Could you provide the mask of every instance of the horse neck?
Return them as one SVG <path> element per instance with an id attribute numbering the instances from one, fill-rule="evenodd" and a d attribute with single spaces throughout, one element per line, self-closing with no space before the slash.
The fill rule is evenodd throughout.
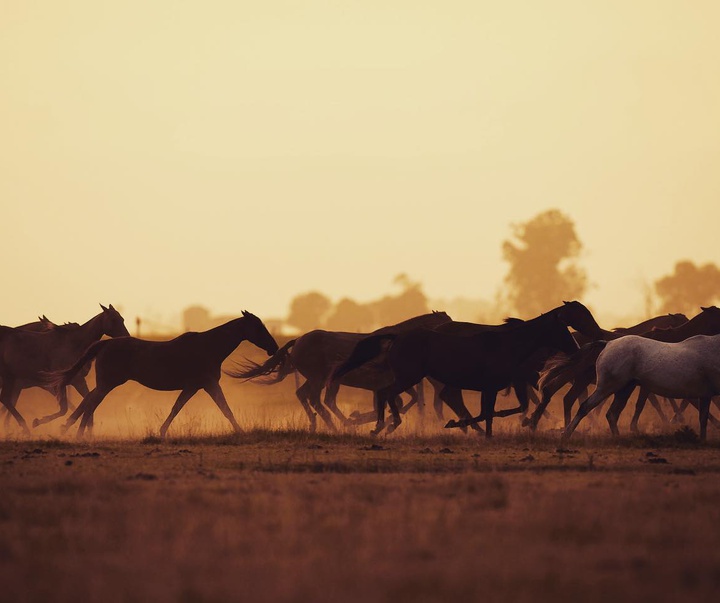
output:
<path id="1" fill-rule="evenodd" d="M 600 327 L 593 317 L 591 317 L 581 323 L 575 323 L 568 325 L 575 329 L 578 332 L 593 340 L 609 339 L 613 339 L 617 337 L 612 331 L 608 331 Z"/>
<path id="2" fill-rule="evenodd" d="M 100 340 L 104 333 L 102 321 L 102 314 L 98 314 L 86 322 L 75 329 L 66 330 L 64 329 L 53 331 L 61 335 L 67 340 L 75 343 L 84 348 L 88 346 L 95 341 Z"/>
<path id="3" fill-rule="evenodd" d="M 209 353 L 216 354 L 223 359 L 230 355 L 241 342 L 247 338 L 247 332 L 246 319 L 242 317 L 233 320 L 200 334 L 205 341 Z"/>
<path id="4" fill-rule="evenodd" d="M 544 340 L 546 334 L 552 326 L 551 320 L 555 319 L 548 313 L 527 321 L 511 330 L 507 332 L 513 340 L 513 353 L 517 355 L 521 361 L 529 357 L 539 349 L 543 347 L 547 347 Z"/>

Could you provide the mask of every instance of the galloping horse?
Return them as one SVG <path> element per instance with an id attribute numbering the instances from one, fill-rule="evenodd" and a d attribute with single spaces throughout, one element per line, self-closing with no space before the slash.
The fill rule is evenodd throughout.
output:
<path id="1" fill-rule="evenodd" d="M 546 349 L 540 349 L 534 354 L 525 360 L 514 376 L 511 386 L 514 390 L 522 413 L 526 414 L 530 398 L 538 405 L 540 401 L 535 394 L 539 373 L 548 358 L 554 354 L 554 350 Z M 562 321 L 567 325 L 575 329 L 574 338 L 578 339 L 577 333 L 588 336 L 595 333 L 600 328 L 588 308 L 578 301 L 564 301 L 562 305 L 555 310 Z M 435 328 L 439 332 L 457 335 L 469 336 L 484 332 L 504 332 L 525 322 L 516 318 L 506 318 L 504 323 L 499 325 L 491 325 L 452 321 Z M 445 389 L 446 402 L 463 419 L 471 416 L 464 405 L 461 394 Z M 435 408 L 437 416 L 442 419 L 441 406 L 443 399 L 440 395 L 443 385 L 430 378 L 428 380 L 435 389 Z"/>
<path id="2" fill-rule="evenodd" d="M 66 323 L 62 325 L 58 325 L 54 323 L 44 315 L 37 318 L 38 320 L 15 327 L 15 328 L 33 332 L 44 332 L 59 329 L 76 329 L 81 326 L 77 323 Z M 83 375 L 78 375 L 73 385 L 83 398 L 89 391 L 85 380 L 85 376 L 89 370 L 89 366 Z M 4 406 L 0 406 L 0 413 L 5 413 L 5 428 L 8 428 L 11 415 Z M 36 418 L 33 422 L 34 427 L 42 423 L 51 420 L 54 418 L 51 414 L 49 419 L 46 417 L 42 420 Z M 50 388 L 38 385 L 54 396 L 57 393 Z M 75 407 L 68 403 L 68 407 L 73 411 Z"/>
<path id="3" fill-rule="evenodd" d="M 341 381 L 329 383 L 328 380 L 334 368 L 347 359 L 356 344 L 366 337 L 379 334 L 395 334 L 419 327 L 434 328 L 452 320 L 445 312 L 433 312 L 376 330 L 370 334 L 313 330 L 289 342 L 261 366 L 250 362 L 244 368 L 224 371 L 231 377 L 242 379 L 255 379 L 272 375 L 276 375 L 259 383 L 270 384 L 279 382 L 296 369 L 306 380 L 297 390 L 296 394 L 309 419 L 311 432 L 316 430 L 316 411 L 330 429 L 336 429 L 327 408 L 344 424 L 356 424 L 344 415 L 337 406 L 336 399 L 340 384 L 375 392 L 392 381 L 392 375 L 382 359 L 349 375 Z M 325 388 L 325 399 L 321 403 L 321 392 Z"/>
<path id="4" fill-rule="evenodd" d="M 484 332 L 468 336 L 460 336 L 423 329 L 416 329 L 400 335 L 378 335 L 366 338 L 356 346 L 349 359 L 334 371 L 331 380 L 338 380 L 354 369 L 376 358 L 383 350 L 387 349 L 387 362 L 391 369 L 394 379 L 392 383 L 378 392 L 377 422 L 372 434 L 379 434 L 385 427 L 385 405 L 389 404 L 393 417 L 393 423 L 388 432 L 397 428 L 401 421 L 395 401 L 396 395 L 429 376 L 444 384 L 444 397 L 456 395 L 460 389 L 482 391 L 482 413 L 475 418 L 449 422 L 447 427 L 458 427 L 485 420 L 487 437 L 492 436 L 492 424 L 497 393 L 512 383 L 525 361 L 542 348 L 549 348 L 569 354 L 577 350 L 577 346 L 560 314 L 560 307 L 538 317 L 501 331 Z M 498 412 L 501 417 L 521 410 L 517 410 Z"/>
<path id="5" fill-rule="evenodd" d="M 589 398 L 583 403 L 563 434 L 564 439 L 569 438 L 583 417 L 611 394 L 615 394 L 615 403 L 624 404 L 637 384 L 656 394 L 671 398 L 699 398 L 700 439 L 705 441 L 711 397 L 720 394 L 720 335 L 710 336 L 698 335 L 677 343 L 667 343 L 640 336 L 628 335 L 619 339 L 608 342 L 596 342 L 588 345 L 602 349 L 596 361 L 597 388 Z"/>
<path id="6" fill-rule="evenodd" d="M 571 383 L 571 388 L 565 395 L 563 399 L 565 426 L 569 424 L 573 405 L 580 396 L 595 380 L 594 362 L 597 356 L 582 362 L 582 355 L 577 354 L 577 361 L 556 363 L 552 370 L 546 370 L 541 387 L 542 398 L 534 413 L 528 418 L 524 420 L 523 424 L 535 430 L 544 411 L 555 393 L 561 389 L 566 383 Z M 614 340 L 628 334 L 640 335 L 658 326 L 669 327 L 677 327 L 688 322 L 686 317 L 682 314 L 668 314 L 655 317 L 628 328 L 620 328 L 609 331 L 601 328 L 597 325 L 592 328 L 579 331 L 573 335 L 580 345 L 600 340 L 607 341 Z M 648 392 L 641 390 L 640 398 L 643 402 L 636 407 L 636 417 L 632 423 L 635 427 Z M 663 420 L 667 421 L 655 397 L 650 397 L 651 402 Z"/>
<path id="7" fill-rule="evenodd" d="M 96 385 L 63 425 L 65 431 L 82 416 L 78 436 L 82 436 L 86 428 L 93 424 L 93 413 L 108 393 L 129 380 L 134 380 L 149 388 L 163 391 L 182 390 L 169 415 L 160 429 L 160 435 L 164 438 L 173 419 L 192 396 L 201 388 L 207 392 L 237 432 L 241 429 L 228 405 L 220 385 L 221 363 L 245 339 L 272 355 L 278 350 L 277 344 L 260 319 L 251 313 L 243 311 L 242 316 L 205 332 L 188 332 L 169 341 L 157 342 L 128 337 L 100 341 L 90 346 L 82 357 L 69 369 L 52 373 L 45 377 L 50 384 L 63 389 L 84 365 L 95 359 Z"/>
<path id="8" fill-rule="evenodd" d="M 91 344 L 103 336 L 120 337 L 129 335 L 121 315 L 111 305 L 107 308 L 101 305 L 103 311 L 82 325 L 71 324 L 58 326 L 45 324 L 41 330 L 29 330 L 22 328 L 0 327 L 0 377 L 2 381 L 0 401 L 27 434 L 29 430 L 24 419 L 16 409 L 17 400 L 22 390 L 34 386 L 43 387 L 57 396 L 60 408 L 58 412 L 34 421 L 33 426 L 50 421 L 67 413 L 68 405 L 65 387 L 59 389 L 46 383 L 43 375 L 48 372 L 64 369 L 72 365 Z M 84 377 L 88 372 L 82 364 L 69 382 L 82 394 L 88 392 Z"/>

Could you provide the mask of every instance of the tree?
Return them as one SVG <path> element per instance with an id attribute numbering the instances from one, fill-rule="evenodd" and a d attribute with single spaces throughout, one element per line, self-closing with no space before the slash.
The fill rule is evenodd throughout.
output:
<path id="1" fill-rule="evenodd" d="M 331 301 L 323 294 L 316 292 L 309 292 L 295 297 L 291 302 L 290 313 L 287 319 L 287 323 L 305 332 L 321 327 L 323 323 L 324 316 L 332 306 Z"/>
<path id="2" fill-rule="evenodd" d="M 336 305 L 333 312 L 328 318 L 325 325 L 327 329 L 337 331 L 366 332 L 372 329 L 374 320 L 372 311 L 365 305 L 360 304 L 349 298 L 343 298 Z"/>
<path id="3" fill-rule="evenodd" d="M 557 209 L 552 209 L 538 215 L 527 222 L 511 225 L 513 239 L 504 241 L 502 247 L 503 257 L 511 266 L 505 279 L 508 302 L 521 317 L 533 317 L 558 305 L 564 300 L 580 299 L 587 288 L 587 277 L 585 271 L 573 261 L 580 255 L 582 245 L 575 231 L 575 226 L 571 219 Z"/>
<path id="4" fill-rule="evenodd" d="M 394 282 L 402 288 L 401 294 L 394 296 L 385 296 L 369 305 L 374 315 L 376 325 L 383 326 L 391 325 L 416 316 L 429 312 L 426 296 L 422 290 L 421 284 L 410 280 L 406 274 L 401 274 L 395 277 Z"/>
<path id="5" fill-rule="evenodd" d="M 660 313 L 684 313 L 690 316 L 697 314 L 702 306 L 708 306 L 720 300 L 720 270 L 713 262 L 698 267 L 692 261 L 684 260 L 676 263 L 673 273 L 658 279 L 655 283 L 655 290 L 661 302 Z"/>

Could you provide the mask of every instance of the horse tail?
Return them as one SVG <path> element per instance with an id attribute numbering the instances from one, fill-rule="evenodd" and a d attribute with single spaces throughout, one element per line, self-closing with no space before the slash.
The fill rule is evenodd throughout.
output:
<path id="1" fill-rule="evenodd" d="M 397 337 L 397 334 L 382 334 L 367 337 L 358 342 L 355 346 L 349 357 L 334 370 L 330 376 L 329 381 L 332 382 L 340 379 L 349 372 L 377 357 L 385 348 L 383 343 L 389 340 L 392 341 Z"/>
<path id="2" fill-rule="evenodd" d="M 113 339 L 106 339 L 97 341 L 90 345 L 83 354 L 71 367 L 67 369 L 41 373 L 39 377 L 42 384 L 50 387 L 57 391 L 67 386 L 84 366 L 93 360 L 98 354 Z"/>
<path id="3" fill-rule="evenodd" d="M 257 382 L 266 385 L 277 383 L 283 380 L 291 373 L 295 370 L 290 357 L 290 350 L 298 340 L 294 339 L 287 343 L 263 364 L 259 364 L 248 360 L 244 363 L 236 363 L 235 368 L 228 370 L 224 370 L 225 374 L 234 378 L 248 380 L 257 379 Z M 275 375 L 266 379 L 258 379 L 260 377 L 266 377 L 275 373 Z"/>
<path id="4" fill-rule="evenodd" d="M 549 384 L 557 381 L 561 379 L 563 383 L 571 381 L 574 376 L 592 368 L 593 372 L 595 367 L 595 363 L 599 355 L 607 344 L 607 341 L 601 340 L 586 343 L 576 352 L 570 356 L 559 354 L 549 359 L 546 363 L 539 380 L 538 387 L 541 390 Z"/>

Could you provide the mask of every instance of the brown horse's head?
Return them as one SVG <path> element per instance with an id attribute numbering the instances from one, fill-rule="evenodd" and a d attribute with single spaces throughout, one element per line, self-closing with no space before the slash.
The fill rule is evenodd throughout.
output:
<path id="1" fill-rule="evenodd" d="M 100 305 L 102 309 L 101 320 L 103 334 L 104 334 L 110 337 L 116 337 L 129 336 L 130 334 L 124 323 L 124 319 L 111 303 L 109 307 L 106 307 L 101 304 Z"/>
<path id="2" fill-rule="evenodd" d="M 245 335 L 248 341 L 267 352 L 268 356 L 272 356 L 279 349 L 276 342 L 260 318 L 246 311 L 242 311 L 242 315 L 245 320 L 243 322 L 245 326 Z"/>

